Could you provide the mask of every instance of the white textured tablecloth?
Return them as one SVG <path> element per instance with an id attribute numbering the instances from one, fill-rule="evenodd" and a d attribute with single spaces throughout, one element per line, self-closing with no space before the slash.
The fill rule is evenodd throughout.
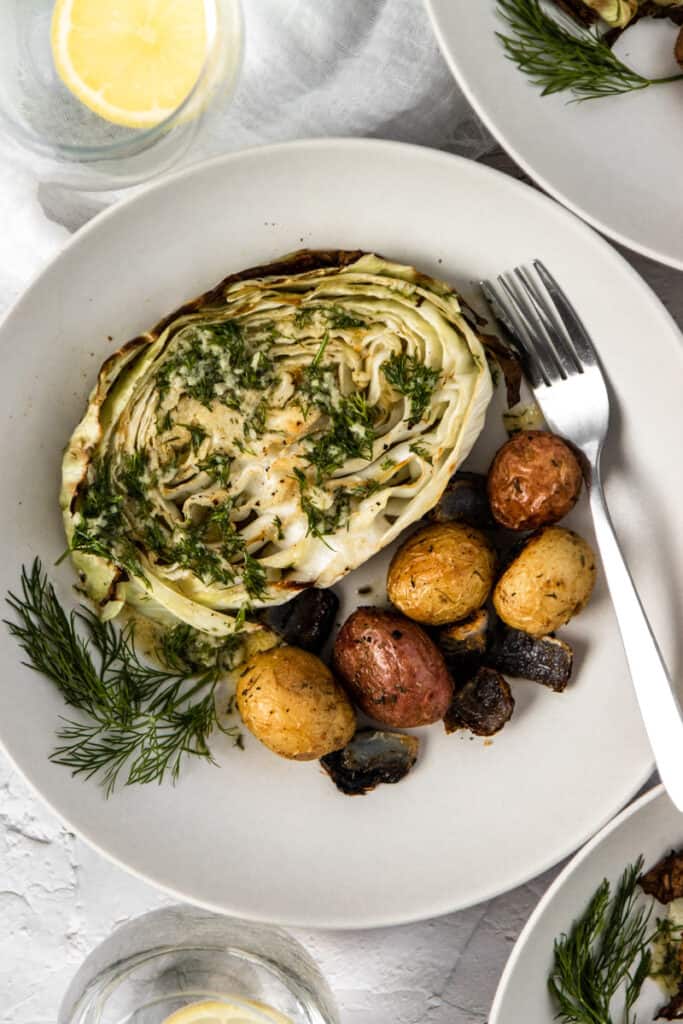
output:
<path id="1" fill-rule="evenodd" d="M 517 174 L 473 118 L 438 52 L 420 0 L 244 0 L 247 30 L 246 62 L 238 93 L 225 119 L 211 128 L 193 159 L 263 142 L 317 135 L 371 135 L 417 142 L 484 159 Z M 120 922 L 167 902 L 166 897 L 110 864 L 64 829 L 33 795 L 0 754 L 0 1024 L 46 1024 L 54 1021 L 60 997 L 81 959 Z M 518 932 L 555 871 L 487 904 L 440 919 L 390 930 L 352 934 L 297 932 L 319 962 L 337 996 L 344 1024 L 472 1024 L 485 1020 L 501 969 Z M 5 309 L 76 228 L 103 204 L 102 197 L 76 197 L 57 192 L 32 172 L 18 169 L 0 152 L 0 312 Z M 683 325 L 683 277 L 640 257 L 630 257 Z"/>

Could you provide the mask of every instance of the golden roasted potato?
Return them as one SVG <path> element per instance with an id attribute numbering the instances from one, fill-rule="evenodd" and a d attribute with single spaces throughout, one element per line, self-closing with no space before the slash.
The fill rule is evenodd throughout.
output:
<path id="1" fill-rule="evenodd" d="M 479 608 L 486 601 L 493 583 L 495 564 L 495 553 L 488 540 L 479 530 L 461 523 L 442 523 L 426 527 L 413 534 L 395 553 L 390 566 L 387 579 L 387 594 L 392 603 L 410 618 L 421 623 L 435 626 L 463 619 Z"/>
<path id="2" fill-rule="evenodd" d="M 496 612 L 507 625 L 536 637 L 541 637 L 561 627 L 586 606 L 593 589 L 596 576 L 595 554 L 589 544 L 574 532 L 560 527 L 547 527 L 533 536 L 503 574 L 494 589 L 493 601 Z"/>
<path id="3" fill-rule="evenodd" d="M 582 473 L 579 461 L 572 449 L 559 436 L 543 431 L 525 431 L 515 435 L 497 452 L 490 469 L 487 482 L 490 507 L 496 520 L 512 530 L 530 530 L 556 523 L 570 511 L 578 499 L 582 484 Z"/>
<path id="4" fill-rule="evenodd" d="M 355 714 L 348 698 L 327 667 L 316 655 L 294 647 L 284 646 L 253 655 L 240 670 L 236 690 L 237 706 L 246 727 L 271 750 L 283 757 L 298 760 L 313 760 L 344 747 L 354 735 L 356 724 Z"/>

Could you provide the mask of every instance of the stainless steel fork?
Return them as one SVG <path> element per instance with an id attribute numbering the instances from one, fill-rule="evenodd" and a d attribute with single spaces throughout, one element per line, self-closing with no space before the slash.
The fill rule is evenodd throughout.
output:
<path id="1" fill-rule="evenodd" d="M 530 384 L 549 428 L 567 439 L 584 454 L 591 470 L 587 484 L 596 537 L 640 709 L 663 783 L 679 810 L 683 810 L 683 719 L 676 693 L 617 540 L 605 500 L 600 471 L 601 456 L 609 425 L 609 397 L 596 351 L 571 301 L 541 261 L 535 260 L 533 270 L 520 267 L 499 276 L 496 283 L 481 281 L 481 287 L 495 317 L 504 325 L 520 355 Z"/>

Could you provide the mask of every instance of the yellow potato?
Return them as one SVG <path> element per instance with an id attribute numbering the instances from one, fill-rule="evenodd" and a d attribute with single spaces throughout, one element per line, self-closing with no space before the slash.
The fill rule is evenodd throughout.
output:
<path id="1" fill-rule="evenodd" d="M 513 628 L 537 637 L 550 633 L 565 624 L 585 607 L 593 590 L 596 574 L 595 554 L 589 544 L 574 532 L 560 527 L 548 527 L 533 536 L 501 577 L 494 590 L 493 601 L 496 612 L 503 621 Z"/>
<path id="2" fill-rule="evenodd" d="M 313 654 L 294 647 L 284 646 L 252 655 L 240 670 L 236 690 L 237 706 L 246 727 L 271 750 L 285 758 L 300 760 L 313 760 L 344 747 L 354 735 L 356 724 L 355 714 L 348 698 L 325 664 Z"/>
<path id="3" fill-rule="evenodd" d="M 463 619 L 481 607 L 487 599 L 493 583 L 495 564 L 495 553 L 485 536 L 475 528 L 459 523 L 443 523 L 423 528 L 409 538 L 395 554 L 390 566 L 387 579 L 387 591 L 390 601 L 408 617 L 418 622 L 436 626 Z"/>

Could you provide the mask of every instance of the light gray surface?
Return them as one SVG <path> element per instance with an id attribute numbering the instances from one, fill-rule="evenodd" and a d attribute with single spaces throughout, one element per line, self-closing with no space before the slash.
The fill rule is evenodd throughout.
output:
<path id="1" fill-rule="evenodd" d="M 253 26 L 245 74 L 227 130 L 204 142 L 207 155 L 250 143 L 314 134 L 366 134 L 411 140 L 479 157 L 488 147 L 486 137 L 472 121 L 436 49 L 419 0 L 297 0 L 248 0 Z M 0 1024 L 41 1024 L 54 1021 L 59 998 L 80 961 L 117 923 L 167 902 L 167 898 L 108 863 L 61 827 L 0 756 Z M 447 917 L 391 930 L 351 934 L 297 933 L 319 962 L 338 998 L 344 1024 L 467 1024 L 485 1020 L 503 963 L 527 916 L 554 875 L 554 871 L 497 900 Z M 59 196 L 28 171 L 18 171 L 0 156 L 0 308 L 5 309 L 68 236 L 67 228 L 82 223 L 101 201 Z M 683 276 L 640 257 L 629 257 L 683 326 Z M 484 158 L 512 174 L 517 173 L 508 159 L 495 150 Z M 290 52 L 277 58 L 278 39 L 286 41 Z M 299 57 L 298 70 L 293 70 L 289 54 Z M 334 13 L 352 11 L 346 22 Z M 283 98 L 274 108 L 272 95 Z"/>

